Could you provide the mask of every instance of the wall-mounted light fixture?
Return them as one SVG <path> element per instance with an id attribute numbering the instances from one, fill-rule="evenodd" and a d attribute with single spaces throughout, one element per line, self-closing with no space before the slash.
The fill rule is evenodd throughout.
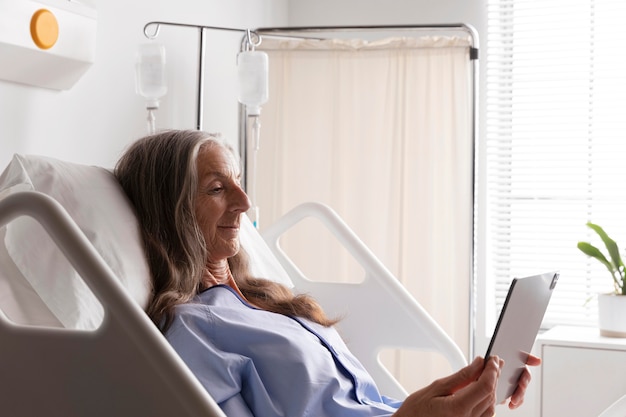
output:
<path id="1" fill-rule="evenodd" d="M 29 0 L 0 0 L 0 80 L 59 90 L 65 90 L 70 88 L 79 80 L 95 61 L 97 17 L 95 0 L 72 1 L 60 0 L 33 1 Z"/>

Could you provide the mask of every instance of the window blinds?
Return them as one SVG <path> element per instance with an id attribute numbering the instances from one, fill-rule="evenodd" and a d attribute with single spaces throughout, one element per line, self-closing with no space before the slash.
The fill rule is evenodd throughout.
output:
<path id="1" fill-rule="evenodd" d="M 609 272 L 596 261 L 589 259 L 576 248 L 577 241 L 584 240 L 603 245 L 584 224 L 588 221 L 600 224 L 622 249 L 626 247 L 626 51 L 623 46 L 626 35 L 626 2 L 619 0 L 488 0 L 486 148 L 486 188 L 487 276 L 494 281 L 495 314 L 500 312 L 511 278 L 553 270 L 561 270 L 561 277 L 544 321 L 545 328 L 557 324 L 594 325 L 597 319 L 595 293 L 610 291 L 613 287 Z"/>

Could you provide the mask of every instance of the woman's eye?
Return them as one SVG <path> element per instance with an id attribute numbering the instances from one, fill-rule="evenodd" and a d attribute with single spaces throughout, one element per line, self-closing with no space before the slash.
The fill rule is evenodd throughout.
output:
<path id="1" fill-rule="evenodd" d="M 221 192 L 224 189 L 223 186 L 213 186 L 215 187 L 210 187 L 207 191 L 208 194 L 217 194 Z"/>

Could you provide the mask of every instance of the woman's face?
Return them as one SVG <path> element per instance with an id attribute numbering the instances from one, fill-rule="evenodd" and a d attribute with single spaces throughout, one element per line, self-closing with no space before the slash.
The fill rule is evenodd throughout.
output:
<path id="1" fill-rule="evenodd" d="M 240 182 L 241 173 L 236 159 L 230 150 L 219 144 L 210 144 L 200 149 L 197 161 L 199 192 L 195 206 L 195 213 L 206 242 L 209 263 L 218 263 L 236 254 L 239 250 L 239 231 L 241 214 L 247 211 L 250 207 L 249 199 L 241 187 Z"/>

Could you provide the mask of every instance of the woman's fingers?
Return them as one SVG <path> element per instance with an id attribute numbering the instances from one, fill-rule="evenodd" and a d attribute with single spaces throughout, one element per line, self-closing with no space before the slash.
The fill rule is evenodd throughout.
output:
<path id="1" fill-rule="evenodd" d="M 529 366 L 539 366 L 541 363 L 541 358 L 538 357 L 531 354 L 529 354 L 526 364 Z"/>
<path id="2" fill-rule="evenodd" d="M 492 417 L 495 410 L 495 392 L 502 362 L 496 356 L 486 361 L 481 358 L 475 359 L 470 365 L 447 377 L 439 379 L 423 389 L 409 395 L 402 405 L 394 415 L 400 417 L 419 415 L 424 415 L 442 417 Z"/>
<path id="3" fill-rule="evenodd" d="M 475 381 L 456 392 L 454 396 L 450 398 L 453 403 L 455 408 L 461 410 L 472 410 L 472 416 L 482 416 L 485 411 L 493 410 L 495 406 L 495 392 L 500 372 L 500 360 L 496 357 L 492 357 L 486 362 L 482 372 L 479 377 Z"/>

